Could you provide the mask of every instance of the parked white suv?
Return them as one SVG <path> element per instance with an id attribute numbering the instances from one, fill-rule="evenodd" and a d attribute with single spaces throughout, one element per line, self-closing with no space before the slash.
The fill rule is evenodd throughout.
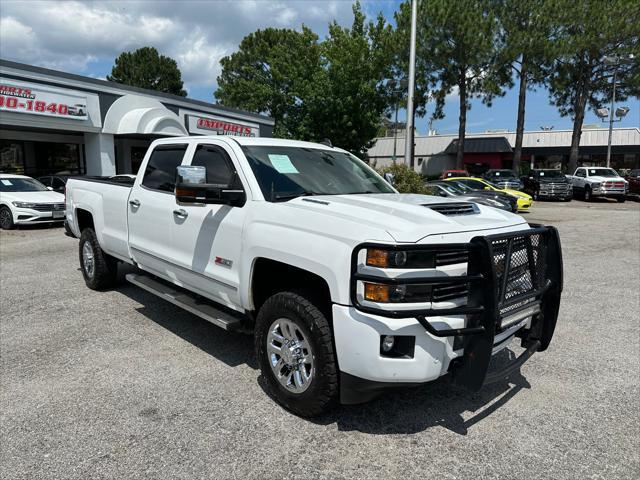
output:
<path id="1" fill-rule="evenodd" d="M 88 288 L 101 289 L 114 285 L 118 261 L 135 265 L 139 270 L 126 276 L 130 282 L 223 328 L 254 332 L 256 356 L 269 391 L 283 406 L 302 416 L 318 415 L 335 402 L 354 403 L 369 400 L 386 387 L 424 384 L 448 373 L 460 384 L 474 390 L 509 375 L 535 352 L 547 349 L 555 328 L 562 287 L 561 251 L 557 232 L 553 227 L 531 226 L 521 216 L 483 205 L 434 196 L 399 194 L 367 165 L 344 150 L 318 144 L 266 138 L 198 137 L 159 139 L 151 144 L 133 185 L 94 178 L 70 179 L 67 185 L 67 220 L 78 238 L 81 269 Z M 520 357 L 498 372 L 488 370 L 491 357 L 518 337 L 524 350 Z"/>
<path id="2" fill-rule="evenodd" d="M 15 225 L 54 222 L 63 222 L 65 217 L 65 200 L 64 195 L 53 191 L 38 181 L 30 177 L 21 175 L 0 174 L 0 227 L 5 230 L 14 228 Z"/>

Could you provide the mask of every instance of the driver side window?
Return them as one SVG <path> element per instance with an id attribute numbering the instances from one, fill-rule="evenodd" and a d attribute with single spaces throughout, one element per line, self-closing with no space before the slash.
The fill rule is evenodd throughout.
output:
<path id="1" fill-rule="evenodd" d="M 226 152 L 220 147 L 212 145 L 198 145 L 193 157 L 191 164 L 193 166 L 204 166 L 206 169 L 206 183 L 220 185 L 225 187 L 229 186 L 232 181 L 235 171 L 231 160 Z"/>
<path id="2" fill-rule="evenodd" d="M 580 177 L 584 177 L 586 176 L 585 171 L 584 169 L 581 169 L 576 172 L 576 176 Z"/>

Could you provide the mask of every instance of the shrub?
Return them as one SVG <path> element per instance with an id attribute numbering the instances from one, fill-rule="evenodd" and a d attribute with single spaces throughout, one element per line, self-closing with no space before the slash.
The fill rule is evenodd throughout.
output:
<path id="1" fill-rule="evenodd" d="M 422 176 L 403 163 L 398 163 L 379 169 L 379 174 L 391 173 L 394 177 L 394 187 L 401 193 L 416 193 L 423 194 L 427 193 Z"/>

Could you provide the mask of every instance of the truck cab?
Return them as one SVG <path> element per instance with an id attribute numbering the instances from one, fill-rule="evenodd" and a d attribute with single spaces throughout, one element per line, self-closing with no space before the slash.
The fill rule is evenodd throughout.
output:
<path id="1" fill-rule="evenodd" d="M 219 137 L 167 138 L 153 142 L 132 185 L 103 178 L 71 178 L 67 184 L 67 221 L 79 241 L 80 266 L 87 287 L 98 290 L 116 286 L 118 263 L 125 262 L 138 268 L 126 280 L 220 327 L 253 334 L 257 359 L 269 392 L 281 405 L 301 416 L 316 416 L 338 402 L 350 404 L 369 400 L 387 388 L 422 384 L 451 373 L 459 384 L 475 390 L 514 371 L 535 352 L 546 350 L 553 336 L 562 288 L 561 253 L 558 234 L 552 227 L 530 225 L 518 215 L 471 202 L 424 195 L 400 194 L 371 168 L 347 151 L 325 145 L 287 140 Z M 517 337 L 524 350 L 520 357 L 498 372 L 489 372 L 490 358 Z"/>

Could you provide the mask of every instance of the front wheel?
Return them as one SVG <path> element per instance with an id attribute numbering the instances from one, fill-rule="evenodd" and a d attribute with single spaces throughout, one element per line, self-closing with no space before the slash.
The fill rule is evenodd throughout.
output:
<path id="1" fill-rule="evenodd" d="M 0 209 L 0 227 L 4 230 L 10 230 L 16 227 L 13 220 L 13 215 L 10 209 L 6 206 L 2 206 Z"/>
<path id="2" fill-rule="evenodd" d="M 325 412 L 335 403 L 338 395 L 338 374 L 329 322 L 321 310 L 304 296 L 293 292 L 283 292 L 274 295 L 267 300 L 261 308 L 256 321 L 255 334 L 255 351 L 266 386 L 267 393 L 285 408 L 302 417 L 313 417 Z"/>
<path id="3" fill-rule="evenodd" d="M 117 277 L 117 260 L 105 253 L 101 248 L 94 230 L 90 228 L 87 228 L 82 231 L 79 244 L 79 257 L 81 268 L 86 285 L 93 290 L 100 290 L 108 288 L 115 285 Z"/>
<path id="4" fill-rule="evenodd" d="M 590 188 L 588 187 L 586 187 L 584 191 L 584 199 L 587 203 L 588 202 L 592 201 L 592 193 Z"/>
<path id="5" fill-rule="evenodd" d="M 533 192 L 533 199 L 536 201 L 540 200 L 539 199 L 539 193 L 537 190 Z"/>
<path id="6" fill-rule="evenodd" d="M 624 203 L 626 200 L 626 198 L 624 197 L 618 197 L 617 200 L 618 203 Z"/>

